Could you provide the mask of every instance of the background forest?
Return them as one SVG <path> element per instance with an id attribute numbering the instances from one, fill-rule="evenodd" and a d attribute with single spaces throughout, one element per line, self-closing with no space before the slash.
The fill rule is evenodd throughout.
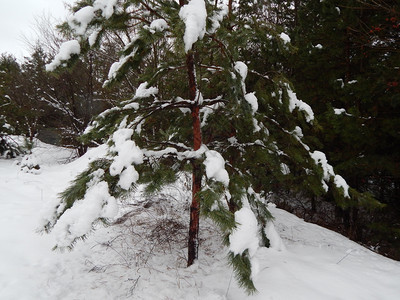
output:
<path id="1" fill-rule="evenodd" d="M 299 98 L 311 106 L 315 115 L 314 126 L 303 125 L 303 134 L 308 144 L 323 151 L 337 173 L 344 177 L 351 187 L 362 193 L 345 205 L 337 201 L 333 192 L 316 196 L 305 186 L 301 188 L 302 177 L 298 167 L 287 162 L 292 174 L 284 180 L 272 176 L 268 184 L 274 202 L 280 207 L 295 213 L 306 220 L 337 231 L 389 257 L 400 260 L 400 15 L 400 5 L 397 1 L 375 0 L 360 0 L 258 1 L 246 0 L 238 2 L 235 12 L 235 18 L 246 20 L 252 19 L 266 26 L 247 35 L 249 47 L 238 49 L 242 56 L 253 58 L 246 64 L 254 73 L 273 78 L 278 74 L 282 81 L 290 82 Z M 24 135 L 30 142 L 36 137 L 45 142 L 75 148 L 78 155 L 83 155 L 91 144 L 84 143 L 80 138 L 93 117 L 106 109 L 111 108 L 132 97 L 143 80 L 142 73 L 151 66 L 157 66 L 166 56 L 158 40 L 154 42 L 152 53 L 134 69 L 127 70 L 114 86 L 102 87 L 108 76 L 108 70 L 131 40 L 135 26 L 128 28 L 122 26 L 127 16 L 121 15 L 119 19 L 111 19 L 115 30 L 104 32 L 102 46 L 96 48 L 88 47 L 78 59 L 68 63 L 67 68 L 47 72 L 45 66 L 53 60 L 63 42 L 70 40 L 73 34 L 70 24 L 62 24 L 54 31 L 46 20 L 38 24 L 39 39 L 31 44 L 32 54 L 22 62 L 6 52 L 0 56 L 0 154 L 4 156 L 16 154 L 21 150 L 14 148 L 11 135 Z M 247 90 L 258 90 L 261 83 L 249 73 L 246 83 Z M 281 40 L 271 39 L 275 47 L 262 47 L 258 41 L 268 36 L 281 36 Z M 179 81 L 162 82 L 165 94 Z M 286 123 L 290 127 L 291 119 L 281 119 L 279 123 Z M 143 22 L 139 13 L 134 21 Z M 289 148 L 292 141 L 282 140 Z M 138 1 L 145 7 L 149 1 Z M 272 121 L 269 130 L 276 130 Z"/>

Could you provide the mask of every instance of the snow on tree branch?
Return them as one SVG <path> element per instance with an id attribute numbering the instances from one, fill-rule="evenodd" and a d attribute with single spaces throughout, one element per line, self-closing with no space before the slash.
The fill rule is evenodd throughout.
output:
<path id="1" fill-rule="evenodd" d="M 167 23 L 164 19 L 155 19 L 157 20 L 153 20 L 148 28 L 149 29 L 151 33 L 160 32 L 161 32 L 169 28 L 168 24 Z M 147 26 L 143 27 L 146 28 Z"/>
<path id="2" fill-rule="evenodd" d="M 291 41 L 290 37 L 285 33 L 283 31 L 279 36 L 282 40 L 284 43 L 285 44 L 290 43 Z"/>
<path id="3" fill-rule="evenodd" d="M 103 181 L 104 171 L 100 169 L 92 173 L 92 180 L 87 185 L 88 189 L 85 195 L 85 198 L 75 202 L 73 207 L 65 211 L 56 224 L 53 231 L 57 241 L 57 247 L 69 247 L 74 244 L 76 240 L 85 236 L 92 230 L 93 223 L 100 218 L 113 218 L 117 215 L 118 209 L 118 205 L 115 198 L 109 194 L 109 187 L 107 182 Z"/>
<path id="4" fill-rule="evenodd" d="M 97 10 L 101 10 L 102 12 L 102 16 L 107 19 L 108 19 L 112 16 L 114 12 L 114 8 L 117 4 L 118 0 L 96 0 L 93 5 L 94 9 Z"/>
<path id="5" fill-rule="evenodd" d="M 154 87 L 147 88 L 148 83 L 146 82 L 140 84 L 135 93 L 134 99 L 142 98 L 146 98 L 152 96 L 153 96 L 158 93 L 158 88 Z"/>
<path id="6" fill-rule="evenodd" d="M 93 4 L 93 6 L 86 6 L 75 12 L 72 16 L 68 21 L 69 25 L 76 34 L 81 36 L 85 35 L 88 26 L 92 21 L 95 17 L 95 12 L 99 10 L 103 11 L 102 12 L 102 16 L 107 19 L 111 17 L 114 12 L 114 8 L 118 1 L 119 0 L 96 0 Z"/>
<path id="7" fill-rule="evenodd" d="M 54 58 L 52 62 L 46 65 L 46 71 L 53 71 L 63 63 L 71 58 L 74 54 L 79 55 L 81 50 L 79 42 L 76 40 L 69 40 L 71 41 L 64 42 L 61 46 L 59 52 Z"/>
<path id="8" fill-rule="evenodd" d="M 249 207 L 245 206 L 239 210 L 235 212 L 235 222 L 238 224 L 234 231 L 230 234 L 229 239 L 230 244 L 229 249 L 234 255 L 241 254 L 247 249 L 249 250 L 249 256 L 252 257 L 257 251 L 259 247 L 258 228 L 258 224 L 257 219 L 252 210 Z"/>
<path id="9" fill-rule="evenodd" d="M 319 151 L 315 151 L 310 153 L 311 157 L 312 157 L 316 164 L 321 166 L 323 170 L 323 178 L 322 185 L 326 192 L 328 189 L 326 182 L 329 182 L 332 176 L 334 179 L 334 183 L 337 187 L 338 188 L 342 188 L 343 190 L 344 195 L 346 198 L 350 198 L 349 193 L 349 187 L 344 178 L 339 175 L 335 174 L 335 173 L 332 166 L 328 163 L 326 156 L 323 152 Z"/>
<path id="10" fill-rule="evenodd" d="M 253 115 L 257 112 L 258 108 L 258 100 L 256 96 L 255 97 L 255 92 L 249 93 L 246 92 L 246 88 L 245 81 L 247 77 L 248 72 L 248 68 L 246 64 L 240 61 L 236 61 L 238 62 L 235 62 L 234 68 L 240 75 L 241 79 L 241 83 L 244 96 L 245 100 L 251 105 Z"/>
<path id="11" fill-rule="evenodd" d="M 297 96 L 290 87 L 288 83 L 284 83 L 285 88 L 286 87 L 289 99 L 289 109 L 291 113 L 296 108 L 297 108 L 301 111 L 303 111 L 305 115 L 306 119 L 306 121 L 310 123 L 314 120 L 314 113 L 312 109 L 308 104 L 303 101 L 298 99 Z"/>
<path id="12" fill-rule="evenodd" d="M 107 79 L 104 83 L 104 87 L 117 77 L 117 75 L 120 70 L 128 61 L 128 60 L 136 54 L 136 49 L 134 49 L 130 54 L 125 56 L 121 56 L 118 62 L 114 62 L 111 66 L 109 70 L 108 77 L 108 81 Z"/>
<path id="13" fill-rule="evenodd" d="M 100 30 L 99 28 L 93 29 L 88 33 L 88 26 L 93 20 L 96 16 L 95 12 L 101 9 L 103 18 L 109 19 L 114 13 L 114 8 L 117 4 L 118 0 L 97 0 L 93 2 L 93 6 L 86 6 L 80 9 L 72 15 L 72 16 L 68 21 L 69 25 L 73 31 L 77 36 L 85 36 L 85 34 L 89 34 L 89 42 L 92 47 L 94 45 Z M 81 49 L 78 40 L 71 40 L 62 44 L 58 53 L 50 64 L 46 65 L 46 71 L 53 71 L 65 61 L 69 60 L 73 54 L 80 54 Z"/>
<path id="14" fill-rule="evenodd" d="M 207 32 L 211 34 L 212 34 L 216 32 L 220 26 L 220 24 L 225 16 L 228 15 L 229 12 L 228 3 L 225 1 L 222 2 L 224 3 L 218 4 L 218 8 L 219 6 L 220 10 L 215 11 L 211 17 L 210 16 L 211 24 L 211 29 Z"/>
<path id="15" fill-rule="evenodd" d="M 206 31 L 206 25 L 207 13 L 205 4 L 204 0 L 190 0 L 188 4 L 184 5 L 180 10 L 179 15 L 184 22 L 186 27 L 184 35 L 185 53 L 192 49 L 193 44 L 197 41 L 203 38 Z"/>
<path id="16" fill-rule="evenodd" d="M 225 169 L 225 161 L 220 153 L 214 150 L 209 150 L 205 152 L 206 158 L 204 162 L 204 163 L 206 170 L 206 174 L 208 178 L 213 178 L 217 181 L 221 182 L 227 187 L 229 184 L 229 177 L 228 173 Z"/>
<path id="17" fill-rule="evenodd" d="M 95 11 L 94 7 L 90 6 L 87 6 L 80 9 L 80 10 L 73 14 L 73 16 L 68 20 L 68 24 L 75 33 L 75 34 L 80 35 L 84 35 L 90 22 L 91 22 L 95 15 Z"/>
<path id="18" fill-rule="evenodd" d="M 142 150 L 137 147 L 135 143 L 131 138 L 133 131 L 132 129 L 122 128 L 114 133 L 111 139 L 114 143 L 114 145 L 110 147 L 110 152 L 118 153 L 114 158 L 114 160 L 110 167 L 110 175 L 113 176 L 120 175 L 120 179 L 118 185 L 122 188 L 126 190 L 135 182 L 139 179 L 139 175 L 132 165 L 133 164 L 141 164 L 143 161 L 143 154 Z"/>

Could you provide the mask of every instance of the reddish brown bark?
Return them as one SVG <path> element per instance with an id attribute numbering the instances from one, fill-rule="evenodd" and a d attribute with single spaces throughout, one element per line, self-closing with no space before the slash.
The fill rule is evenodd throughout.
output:
<path id="1" fill-rule="evenodd" d="M 194 160 L 192 164 L 193 165 L 192 178 L 192 201 L 190 209 L 190 222 L 189 227 L 188 250 L 188 259 L 187 266 L 191 266 L 198 257 L 199 226 L 200 204 L 198 193 L 201 189 L 201 184 L 202 172 L 201 165 L 198 161 Z M 193 142 L 193 149 L 197 150 L 201 147 L 202 141 L 200 122 L 200 113 L 199 106 L 196 100 L 197 89 L 196 85 L 193 53 L 190 51 L 187 55 L 186 60 L 189 88 L 189 95 L 193 103 L 191 110 L 192 118 Z"/>
<path id="2" fill-rule="evenodd" d="M 198 162 L 193 162 L 193 171 L 192 176 L 193 180 L 192 187 L 192 201 L 190 209 L 190 223 L 189 228 L 188 251 L 188 260 L 187 265 L 189 266 L 193 264 L 198 257 L 199 237 L 199 224 L 200 208 L 200 204 L 198 196 L 198 192 L 200 191 L 201 187 L 201 167 Z"/>

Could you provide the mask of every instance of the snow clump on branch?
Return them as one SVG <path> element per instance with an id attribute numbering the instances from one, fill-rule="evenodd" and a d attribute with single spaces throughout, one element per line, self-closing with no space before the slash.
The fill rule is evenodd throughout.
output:
<path id="1" fill-rule="evenodd" d="M 252 210 L 248 207 L 244 206 L 234 214 L 235 218 L 235 222 L 238 224 L 234 231 L 230 234 L 229 239 L 229 249 L 234 255 L 241 254 L 247 249 L 248 249 L 250 257 L 254 256 L 259 247 L 258 228 L 258 224 L 257 219 Z"/>
<path id="2" fill-rule="evenodd" d="M 101 9 L 103 18 L 109 19 L 114 13 L 114 8 L 117 4 L 118 0 L 97 0 L 93 2 L 93 6 L 86 6 L 80 9 L 72 15 L 72 17 L 68 20 L 68 24 L 74 32 L 76 36 L 85 36 L 85 34 L 88 34 L 88 25 L 92 22 L 96 15 L 95 12 Z M 70 40 L 62 44 L 58 53 L 54 58 L 52 62 L 46 65 L 46 71 L 54 71 L 58 67 L 65 61 L 69 60 L 73 54 L 80 54 L 81 50 L 78 40 Z M 100 30 L 99 27 L 93 31 L 89 32 L 90 36 L 89 37 L 90 45 L 93 46 Z"/>
<path id="3" fill-rule="evenodd" d="M 221 21 L 222 23 L 223 18 L 229 14 L 229 9 L 228 4 L 225 0 L 223 3 L 219 3 L 217 4 L 220 9 L 213 13 L 214 14 L 210 17 L 211 23 L 211 29 L 207 32 L 211 34 L 212 34 L 216 32 L 220 26 Z"/>
<path id="4" fill-rule="evenodd" d="M 328 163 L 326 156 L 323 152 L 319 151 L 315 151 L 311 153 L 310 152 L 311 158 L 312 157 L 316 164 L 321 166 L 323 170 L 323 179 L 322 184 L 325 191 L 328 191 L 328 187 L 326 183 L 324 182 L 329 182 L 331 177 L 333 177 L 334 183 L 335 184 L 337 188 L 342 188 L 343 190 L 344 195 L 346 198 L 350 198 L 349 193 L 349 187 L 344 178 L 339 175 L 335 174 L 335 173 L 332 166 Z"/>
<path id="5" fill-rule="evenodd" d="M 143 153 L 141 149 L 136 146 L 135 142 L 130 139 L 133 133 L 132 129 L 123 128 L 118 130 L 113 134 L 112 139 L 114 145 L 110 147 L 110 151 L 118 154 L 114 158 L 114 160 L 110 167 L 110 175 L 113 176 L 120 175 L 120 179 L 118 185 L 122 188 L 126 190 L 135 182 L 139 179 L 139 175 L 132 165 L 133 164 L 141 164 L 143 161 Z"/>
<path id="6" fill-rule="evenodd" d="M 225 161 L 220 153 L 214 150 L 209 150 L 205 152 L 206 158 L 204 162 L 204 164 L 206 168 L 206 174 L 208 178 L 213 178 L 217 181 L 221 182 L 227 187 L 229 184 L 229 177 L 228 173 L 225 169 Z"/>
<path id="7" fill-rule="evenodd" d="M 284 82 L 285 87 L 286 87 L 289 99 L 289 111 L 292 112 L 296 108 L 300 109 L 299 110 L 304 112 L 305 116 L 307 122 L 311 123 L 314 119 L 314 113 L 312 109 L 308 104 L 303 101 L 298 99 L 296 93 L 290 88 L 289 84 L 285 83 Z"/>
<path id="8" fill-rule="evenodd" d="M 203 38 L 206 31 L 206 27 L 207 13 L 205 4 L 204 0 L 190 0 L 189 3 L 181 7 L 179 14 L 180 18 L 184 21 L 186 27 L 184 35 L 185 53 L 192 49 L 193 44 L 197 41 Z"/>
<path id="9" fill-rule="evenodd" d="M 284 43 L 285 44 L 290 43 L 291 41 L 290 37 L 285 33 L 283 31 L 279 36 L 282 40 Z"/>
<path id="10" fill-rule="evenodd" d="M 244 99 L 250 104 L 252 111 L 253 116 L 257 111 L 258 109 L 258 100 L 256 96 L 255 97 L 255 92 L 247 93 L 246 90 L 245 80 L 246 80 L 248 72 L 248 68 L 246 64 L 240 61 L 236 61 L 238 62 L 235 62 L 234 67 L 235 71 L 239 73 L 241 78 L 241 82 L 242 90 L 244 95 Z"/>
<path id="11" fill-rule="evenodd" d="M 81 50 L 79 42 L 76 40 L 69 40 L 71 41 L 64 42 L 61 46 L 59 52 L 54 58 L 52 62 L 46 65 L 46 71 L 53 71 L 64 62 L 68 60 L 75 54 L 79 54 Z"/>
<path id="12" fill-rule="evenodd" d="M 150 32 L 154 33 L 157 32 L 161 32 L 169 28 L 168 24 L 167 23 L 164 19 L 157 19 L 152 21 L 149 27 Z"/>
<path id="13" fill-rule="evenodd" d="M 74 32 L 78 35 L 84 35 L 90 22 L 91 22 L 95 15 L 95 11 L 93 7 L 91 6 L 85 6 L 79 10 L 75 13 L 73 15 L 68 21 L 68 24 Z"/>
<path id="14" fill-rule="evenodd" d="M 104 171 L 102 170 L 98 170 L 92 173 L 92 180 L 87 185 L 88 189 L 84 198 L 75 202 L 73 206 L 64 213 L 54 227 L 54 232 L 57 242 L 57 247 L 70 247 L 78 239 L 88 234 L 92 229 L 93 223 L 100 218 L 110 219 L 115 217 L 118 212 L 118 205 L 115 198 L 109 194 L 109 188 L 107 182 L 103 181 Z"/>
<path id="15" fill-rule="evenodd" d="M 143 98 L 145 98 L 156 95 L 158 92 L 159 91 L 158 88 L 154 87 L 147 88 L 148 83 L 146 82 L 144 82 L 140 84 L 135 93 L 134 99 Z"/>
<path id="16" fill-rule="evenodd" d="M 95 12 L 101 9 L 103 18 L 109 19 L 114 13 L 114 8 L 116 5 L 118 0 L 96 0 L 93 4 L 93 6 L 88 5 L 80 9 L 72 15 L 72 16 L 68 21 L 69 26 L 72 28 L 75 34 L 83 36 L 86 32 L 87 28 L 89 24 L 95 17 Z"/>

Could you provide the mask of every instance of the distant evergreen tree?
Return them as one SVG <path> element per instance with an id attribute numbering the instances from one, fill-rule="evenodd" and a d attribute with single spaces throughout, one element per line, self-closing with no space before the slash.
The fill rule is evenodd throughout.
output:
<path id="1" fill-rule="evenodd" d="M 291 36 L 298 51 L 290 65 L 293 69 L 293 80 L 299 94 L 313 107 L 321 127 L 317 135 L 323 145 L 324 151 L 336 167 L 335 170 L 344 176 L 351 186 L 362 192 L 370 192 L 378 200 L 388 206 L 380 213 L 370 214 L 369 208 L 379 206 L 369 197 L 359 197 L 350 207 L 341 213 L 348 236 L 361 240 L 366 233 L 371 240 L 371 227 L 378 231 L 382 229 L 382 223 L 378 226 L 373 224 L 381 222 L 394 224 L 392 220 L 400 218 L 399 199 L 399 146 L 399 75 L 399 22 L 400 6 L 398 1 L 341 1 L 331 0 L 319 1 L 302 1 L 298 11 L 298 25 L 292 28 Z M 400 229 L 397 225 L 391 227 L 390 234 L 385 235 L 394 243 L 398 240 Z M 384 235 L 379 234 L 380 243 L 384 243 Z"/>
<path id="2" fill-rule="evenodd" d="M 199 213 L 213 219 L 221 228 L 230 251 L 229 257 L 241 285 L 250 293 L 256 291 L 252 279 L 252 257 L 259 246 L 271 246 L 265 228 L 271 219 L 265 198 L 275 183 L 294 183 L 319 195 L 327 191 L 329 185 L 339 199 L 350 198 L 351 193 L 342 177 L 335 174 L 322 152 L 311 150 L 303 136 L 301 126 L 312 126 L 313 112 L 309 106 L 297 98 L 290 83 L 276 70 L 270 73 L 258 69 L 252 55 L 266 55 L 270 49 L 276 47 L 282 52 L 290 50 L 290 42 L 287 35 L 273 25 L 241 13 L 241 6 L 197 0 L 175 2 L 111 1 L 78 1 L 74 7 L 74 15 L 68 25 L 76 35 L 75 39 L 62 45 L 59 53 L 47 67 L 50 71 L 92 48 L 100 47 L 109 32 L 125 31 L 128 42 L 118 61 L 111 66 L 106 86 L 121 81 L 130 70 L 137 70 L 139 83 L 133 97 L 100 114 L 89 127 L 82 138 L 87 141 L 105 142 L 109 149 L 106 156 L 94 161 L 61 195 L 61 200 L 45 225 L 45 230 L 55 230 L 62 237 L 56 247 L 71 247 L 90 232 L 95 222 L 107 220 L 115 215 L 116 199 L 129 192 L 139 184 L 145 184 L 147 193 L 156 193 L 164 185 L 175 182 L 182 172 L 192 172 L 192 195 L 188 241 L 188 266 L 198 258 Z"/>
<path id="3" fill-rule="evenodd" d="M 14 120 L 10 117 L 11 113 L 15 112 L 10 94 L 9 85 L 14 84 L 13 80 L 14 76 L 17 77 L 20 73 L 19 66 L 15 58 L 11 56 L 6 54 L 2 54 L 0 58 L 0 156 L 8 158 L 14 157 L 20 153 L 20 150 L 17 143 L 16 143 L 11 139 L 10 135 L 16 133 L 15 128 L 10 124 Z M 13 124 L 15 127 L 16 123 Z"/>

